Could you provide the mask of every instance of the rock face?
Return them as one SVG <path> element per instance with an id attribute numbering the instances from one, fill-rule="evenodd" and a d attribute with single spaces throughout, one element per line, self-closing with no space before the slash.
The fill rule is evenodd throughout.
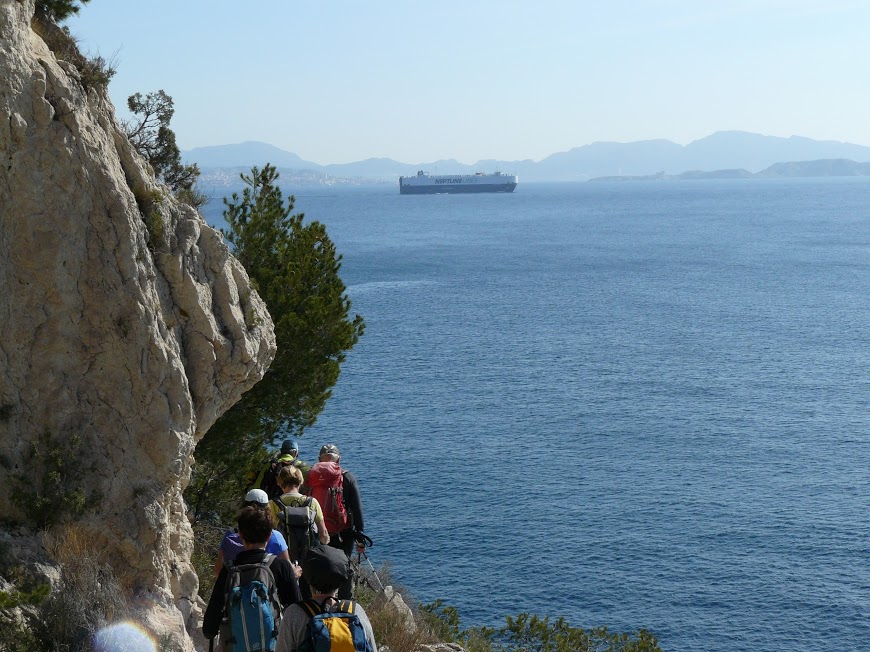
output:
<path id="1" fill-rule="evenodd" d="M 76 66 L 58 59 L 31 28 L 34 0 L 0 0 L 0 229 L 0 521 L 25 524 L 27 511 L 11 497 L 14 486 L 40 482 L 29 460 L 35 446 L 56 441 L 92 503 L 77 524 L 97 549 L 106 552 L 121 580 L 141 598 L 142 617 L 158 634 L 171 633 L 183 649 L 193 649 L 184 627 L 195 627 L 197 580 L 189 561 L 193 541 L 181 496 L 188 479 L 193 448 L 214 421 L 260 379 L 274 356 L 275 341 L 271 318 L 220 235 L 205 224 L 194 209 L 175 201 L 129 144 L 104 90 L 82 81 Z M 65 446 L 79 437 L 80 447 Z"/>

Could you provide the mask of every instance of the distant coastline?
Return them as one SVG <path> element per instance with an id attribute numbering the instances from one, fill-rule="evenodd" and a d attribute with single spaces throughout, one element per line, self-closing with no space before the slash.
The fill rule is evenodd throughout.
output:
<path id="1" fill-rule="evenodd" d="M 282 185 L 299 186 L 322 186 L 326 187 L 343 186 L 357 186 L 395 183 L 389 180 L 363 177 L 343 177 L 329 174 L 321 171 L 277 166 L 278 171 Z M 243 184 L 240 179 L 240 174 L 246 174 L 250 172 L 251 166 L 233 166 L 229 167 L 202 168 L 199 182 L 202 187 L 208 189 L 215 189 L 219 188 L 230 189 L 240 188 Z M 267 160 L 256 166 L 261 168 L 263 163 L 272 162 Z"/>
<path id="2" fill-rule="evenodd" d="M 621 175 L 596 177 L 589 180 L 591 182 L 617 181 L 682 180 L 768 178 L 849 177 L 870 176 L 870 163 L 862 163 L 846 159 L 823 159 L 819 160 L 776 163 L 756 174 L 744 169 L 728 169 L 708 171 L 689 171 L 678 174 L 667 174 L 663 172 L 650 175 Z"/>

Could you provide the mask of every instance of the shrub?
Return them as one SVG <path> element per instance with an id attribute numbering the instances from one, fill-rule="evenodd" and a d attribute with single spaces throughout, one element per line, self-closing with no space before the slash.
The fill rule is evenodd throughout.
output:
<path id="1" fill-rule="evenodd" d="M 110 623 L 127 617 L 130 613 L 126 593 L 111 569 L 94 549 L 89 537 L 78 527 L 69 526 L 51 535 L 46 535 L 46 548 L 53 559 L 60 565 L 60 581 L 57 587 L 38 608 L 38 616 L 30 621 L 31 628 L 39 641 L 41 650 L 88 650 L 94 634 L 101 628 Z"/>
<path id="2" fill-rule="evenodd" d="M 228 528 L 199 521 L 193 525 L 194 541 L 194 549 L 191 557 L 191 561 L 199 578 L 199 595 L 208 603 L 216 578 L 213 571 L 222 539 Z"/>
<path id="3" fill-rule="evenodd" d="M 554 619 L 523 613 L 514 617 L 506 616 L 506 625 L 500 628 L 477 627 L 462 630 L 458 610 L 441 600 L 418 606 L 402 588 L 403 598 L 415 615 L 417 632 L 409 631 L 402 617 L 384 599 L 382 586 L 393 584 L 389 565 L 383 565 L 376 571 L 361 568 L 356 597 L 362 603 L 371 622 L 379 645 L 389 647 L 390 652 L 415 652 L 421 645 L 441 642 L 459 644 L 468 652 L 661 652 L 656 637 L 651 633 L 642 629 L 635 633 L 614 633 L 603 627 L 586 630 L 572 626 L 563 618 Z"/>
<path id="4" fill-rule="evenodd" d="M 40 649 L 38 640 L 26 622 L 13 614 L 6 613 L 0 608 L 0 652 L 29 652 Z"/>
<path id="5" fill-rule="evenodd" d="M 58 60 L 66 61 L 74 65 L 80 75 L 80 82 L 85 91 L 91 88 L 106 88 L 117 70 L 117 62 L 115 56 L 106 58 L 98 54 L 89 57 L 82 54 L 77 40 L 66 26 L 58 26 L 55 21 L 51 20 L 43 13 L 37 11 L 32 22 L 32 28 L 42 39 Z"/>
<path id="6" fill-rule="evenodd" d="M 83 530 L 74 526 L 67 526 L 45 534 L 45 549 L 58 565 L 60 579 L 52 591 L 46 585 L 8 592 L 0 607 L 0 652 L 21 652 L 36 650 L 47 652 L 90 651 L 94 634 L 105 625 L 130 616 L 129 597 L 107 563 L 95 550 L 90 539 Z M 16 577 L 16 584 L 27 584 L 20 577 Z"/>
<path id="7" fill-rule="evenodd" d="M 80 76 L 80 81 L 83 87 L 86 91 L 91 88 L 99 89 L 107 87 L 110 81 L 117 72 L 117 62 L 114 56 L 108 59 L 98 54 L 88 57 L 83 57 L 83 59 L 77 66 Z"/>
<path id="8" fill-rule="evenodd" d="M 12 503 L 20 510 L 29 524 L 40 529 L 45 529 L 70 517 L 80 516 L 99 499 L 96 494 L 87 494 L 83 488 L 83 473 L 88 470 L 84 463 L 81 439 L 77 434 L 64 439 L 45 430 L 37 440 L 24 462 L 24 470 L 10 475 Z"/>
<path id="9" fill-rule="evenodd" d="M 166 236 L 166 225 L 159 206 L 163 202 L 165 197 L 159 189 L 144 189 L 139 186 L 133 189 L 135 199 L 147 231 L 147 245 L 152 252 L 157 251 L 164 241 Z"/>
<path id="10" fill-rule="evenodd" d="M 419 606 L 422 622 L 431 630 L 438 640 L 445 642 L 458 642 L 461 637 L 459 612 L 456 607 L 445 604 L 443 600 L 439 599 L 432 603 Z"/>
<path id="11" fill-rule="evenodd" d="M 79 3 L 82 5 L 87 4 L 91 0 L 37 0 L 35 6 L 37 15 L 53 22 L 58 23 L 73 15 L 78 14 L 80 9 Z"/>

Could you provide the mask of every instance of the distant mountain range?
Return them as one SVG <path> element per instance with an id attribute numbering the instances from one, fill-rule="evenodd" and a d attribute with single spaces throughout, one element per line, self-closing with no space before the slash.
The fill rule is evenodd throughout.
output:
<path id="1" fill-rule="evenodd" d="M 783 138 L 738 131 L 721 131 L 683 146 L 667 140 L 651 140 L 626 143 L 598 142 L 551 155 L 540 161 L 525 160 L 515 161 L 481 160 L 471 166 L 451 160 L 409 164 L 385 158 L 375 158 L 344 164 L 319 165 L 267 143 L 250 141 L 238 144 L 201 147 L 181 152 L 186 163 L 197 163 L 206 174 L 211 170 L 233 168 L 248 169 L 254 165 L 261 166 L 268 162 L 281 169 L 304 171 L 311 178 L 365 179 L 381 181 L 394 180 L 401 175 L 413 175 L 420 169 L 430 173 L 452 174 L 500 171 L 519 175 L 521 181 L 580 181 L 598 177 L 679 175 L 689 170 L 741 170 L 753 175 L 777 163 L 845 159 L 857 162 L 870 162 L 870 147 L 834 141 L 821 141 L 795 136 Z"/>
<path id="2" fill-rule="evenodd" d="M 590 179 L 590 181 L 678 180 L 711 179 L 763 178 L 838 177 L 870 176 L 870 163 L 857 162 L 847 159 L 823 159 L 819 160 L 777 163 L 761 171 L 754 173 L 744 169 L 727 169 L 708 171 L 689 171 L 674 175 L 666 174 L 661 172 L 653 175 L 638 175 L 606 176 Z"/>

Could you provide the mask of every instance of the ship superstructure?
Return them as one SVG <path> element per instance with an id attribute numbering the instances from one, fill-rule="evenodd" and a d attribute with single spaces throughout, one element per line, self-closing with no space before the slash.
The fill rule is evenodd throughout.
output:
<path id="1" fill-rule="evenodd" d="M 421 170 L 414 176 L 407 177 L 403 176 L 399 178 L 400 194 L 484 193 L 489 192 L 512 192 L 516 189 L 519 177 L 498 172 L 491 174 L 479 173 L 471 175 L 430 175 Z"/>

